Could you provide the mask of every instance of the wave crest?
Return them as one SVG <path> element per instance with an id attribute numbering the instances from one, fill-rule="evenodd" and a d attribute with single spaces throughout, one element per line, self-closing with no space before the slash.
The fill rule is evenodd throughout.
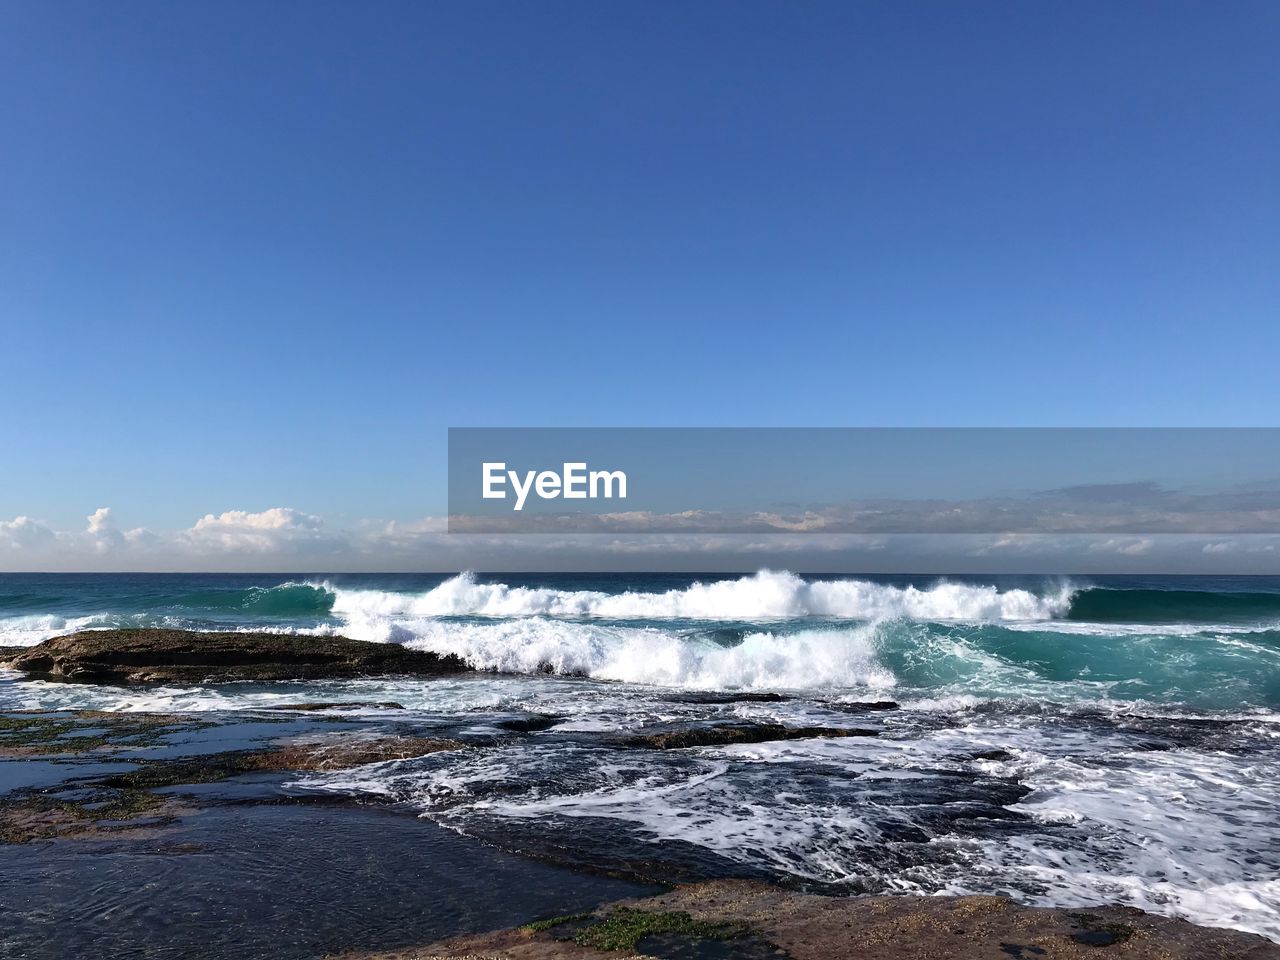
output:
<path id="1" fill-rule="evenodd" d="M 478 669 L 507 673 L 581 675 L 596 679 L 697 690 L 756 690 L 857 688 L 887 689 L 897 684 L 894 676 L 875 656 L 875 626 L 801 631 L 780 635 L 765 631 L 749 633 L 729 648 L 711 640 L 684 636 L 657 628 L 605 626 L 537 617 L 491 623 L 461 623 L 429 619 L 390 625 L 378 639 L 403 642 L 408 647 L 459 656 Z"/>
<path id="2" fill-rule="evenodd" d="M 584 619 L 781 620 L 808 617 L 824 617 L 874 621 L 898 618 L 931 621 L 1043 620 L 1062 615 L 1070 608 L 1071 588 L 1065 587 L 1050 597 L 1019 589 L 1002 591 L 994 586 L 942 582 L 924 589 L 879 584 L 863 580 L 821 580 L 809 582 L 791 572 L 764 570 L 742 578 L 702 583 L 658 593 L 630 591 L 618 594 L 595 591 L 571 591 L 479 582 L 472 573 L 463 573 L 420 595 L 371 590 L 353 590 L 323 585 L 334 593 L 333 615 L 354 621 L 384 617 L 473 616 L 501 618 L 537 616 Z"/>

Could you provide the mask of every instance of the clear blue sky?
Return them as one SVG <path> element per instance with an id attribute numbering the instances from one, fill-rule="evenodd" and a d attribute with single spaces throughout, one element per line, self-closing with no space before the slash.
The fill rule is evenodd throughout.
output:
<path id="1" fill-rule="evenodd" d="M 207 512 L 289 506 L 336 523 L 442 514 L 447 425 L 1274 425 L 1280 404 L 1280 5 L 1270 2 L 804 2 L 105 3 L 4 1 L 0 9 L 0 520 L 25 515 L 72 527 L 105 503 L 128 525 L 181 528 Z"/>

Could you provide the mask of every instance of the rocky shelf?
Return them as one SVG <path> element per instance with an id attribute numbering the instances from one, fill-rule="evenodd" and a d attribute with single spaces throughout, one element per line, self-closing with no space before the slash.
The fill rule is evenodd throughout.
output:
<path id="1" fill-rule="evenodd" d="M 407 649 L 396 644 L 361 641 L 349 638 L 230 632 L 216 633 L 162 629 L 122 629 L 87 631 L 53 638 L 15 653 L 11 648 L 0 665 L 38 677 L 76 682 L 108 684 L 304 680 L 383 675 L 436 676 L 470 671 L 466 663 L 456 657 Z"/>
<path id="2" fill-rule="evenodd" d="M 414 949 L 344 955 L 344 960 L 439 960 L 450 958 L 518 960 L 603 960 L 639 957 L 756 960 L 908 960 L 937 957 L 952 960 L 992 960 L 1009 957 L 1038 960 L 1278 960 L 1280 946 L 1259 936 L 1230 930 L 1200 927 L 1183 920 L 1153 915 L 1132 907 L 1100 906 L 1076 909 L 1030 907 L 996 896 L 903 896 L 831 897 L 795 892 L 752 881 L 713 881 L 682 886 L 665 895 L 610 904 L 590 913 L 535 921 L 515 929 L 442 941 Z"/>

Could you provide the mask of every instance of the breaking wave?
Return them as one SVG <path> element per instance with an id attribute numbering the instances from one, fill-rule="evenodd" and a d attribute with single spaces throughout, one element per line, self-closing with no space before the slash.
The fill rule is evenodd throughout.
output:
<path id="1" fill-rule="evenodd" d="M 645 619 L 738 620 L 763 621 L 816 617 L 862 620 L 906 619 L 936 621 L 1046 620 L 1068 612 L 1073 589 L 1067 584 L 1045 597 L 1024 589 L 999 590 L 996 586 L 941 582 L 923 589 L 912 586 L 902 587 L 853 579 L 807 581 L 791 572 L 763 570 L 753 575 L 688 586 L 663 592 L 574 591 L 481 582 L 472 573 L 462 573 L 425 592 L 416 594 L 322 586 L 334 594 L 333 615 L 352 620 L 384 617 L 475 616 L 501 618 L 536 616 L 625 620 Z"/>
<path id="2" fill-rule="evenodd" d="M 429 620 L 414 624 L 406 646 L 459 656 L 478 669 L 509 673 L 547 673 L 588 676 L 595 679 L 703 690 L 736 689 L 759 690 L 844 688 L 865 687 L 884 690 L 897 684 L 894 675 L 876 657 L 874 627 L 806 630 L 783 635 L 766 631 L 750 632 L 732 647 L 655 628 L 605 627 L 534 618 L 490 624 Z"/>

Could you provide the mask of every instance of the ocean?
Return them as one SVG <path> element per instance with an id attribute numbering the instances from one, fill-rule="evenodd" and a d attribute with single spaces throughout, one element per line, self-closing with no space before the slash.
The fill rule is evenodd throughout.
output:
<path id="1" fill-rule="evenodd" d="M 0 575 L 0 645 L 28 645 L 65 632 L 121 625 L 342 635 L 462 656 L 481 673 L 460 677 L 123 688 L 34 681 L 0 670 L 0 710 L 80 708 L 246 714 L 301 700 L 350 702 L 373 718 L 391 711 L 448 730 L 494 730 L 513 717 L 539 719 L 530 732 L 483 747 L 300 777 L 290 791 L 396 802 L 449 830 L 501 850 L 580 871 L 639 878 L 753 877 L 828 893 L 998 893 L 1045 906 L 1116 902 L 1280 939 L 1280 577 L 955 577 L 811 576 L 764 570 L 755 574 L 305 575 Z M 623 749 L 619 733 L 731 722 L 871 728 L 878 737 L 818 738 L 666 751 Z"/>

